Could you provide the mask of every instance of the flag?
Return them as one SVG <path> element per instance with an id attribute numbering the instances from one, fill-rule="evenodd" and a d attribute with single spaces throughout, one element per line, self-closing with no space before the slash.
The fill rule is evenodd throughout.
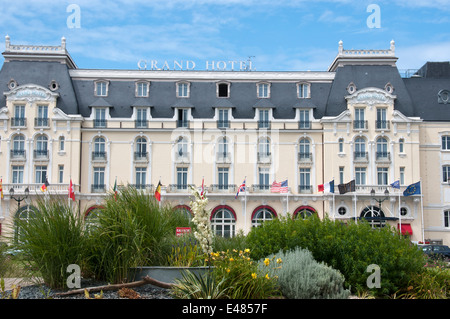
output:
<path id="1" fill-rule="evenodd" d="M 159 181 L 157 186 L 156 188 L 155 195 L 154 195 L 157 200 L 160 201 L 161 199 L 161 186 L 162 186 L 160 181 Z"/>
<path id="2" fill-rule="evenodd" d="M 404 196 L 408 196 L 417 194 L 421 194 L 420 182 L 415 182 L 417 183 L 412 184 L 407 187 L 403 193 Z"/>
<path id="3" fill-rule="evenodd" d="M 204 197 L 204 177 L 202 180 L 201 193 L 201 195 L 200 193 L 202 200 Z"/>
<path id="4" fill-rule="evenodd" d="M 46 179 L 44 183 L 41 187 L 41 191 L 43 191 L 43 192 L 47 191 L 47 188 L 49 185 L 47 178 Z"/>
<path id="5" fill-rule="evenodd" d="M 114 194 L 114 198 L 117 199 L 117 177 L 115 180 L 114 189 L 113 187 Z"/>
<path id="6" fill-rule="evenodd" d="M 340 194 L 344 194 L 348 192 L 355 192 L 355 180 L 353 180 L 345 184 L 339 184 L 338 186 L 339 192 Z"/>
<path id="7" fill-rule="evenodd" d="M 395 181 L 394 183 L 390 184 L 393 188 L 395 188 L 400 189 L 400 185 L 399 180 Z"/>
<path id="8" fill-rule="evenodd" d="M 324 184 L 318 185 L 318 191 L 321 192 L 325 192 L 334 193 L 334 180 Z"/>
<path id="9" fill-rule="evenodd" d="M 0 179 L 0 198 L 3 199 L 4 198 L 3 194 L 2 183 L 2 179 Z"/>
<path id="10" fill-rule="evenodd" d="M 246 183 L 245 178 L 243 182 L 239 187 L 237 193 L 235 197 L 235 200 L 238 196 L 240 191 L 245 191 Z"/>
<path id="11" fill-rule="evenodd" d="M 74 202 L 75 200 L 75 196 L 73 188 L 72 180 L 70 178 L 69 191 L 69 196 L 68 194 L 69 198 L 71 198 Z"/>
<path id="12" fill-rule="evenodd" d="M 288 181 L 286 180 L 282 182 L 278 182 L 274 181 L 271 186 L 271 192 L 287 193 L 288 191 Z"/>

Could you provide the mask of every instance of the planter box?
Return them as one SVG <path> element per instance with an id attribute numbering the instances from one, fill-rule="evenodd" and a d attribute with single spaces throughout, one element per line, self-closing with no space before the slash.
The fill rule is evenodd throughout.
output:
<path id="1" fill-rule="evenodd" d="M 142 266 L 144 267 L 130 268 L 130 278 L 132 281 L 136 281 L 140 280 L 146 276 L 148 276 L 162 282 L 169 283 L 174 283 L 176 279 L 182 279 L 182 273 L 187 270 L 193 273 L 200 274 L 200 275 L 212 270 L 212 267 L 187 267 L 165 266 Z"/>

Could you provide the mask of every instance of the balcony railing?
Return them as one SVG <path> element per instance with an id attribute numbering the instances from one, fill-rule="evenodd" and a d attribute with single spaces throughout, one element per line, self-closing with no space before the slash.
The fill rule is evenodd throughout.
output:
<path id="1" fill-rule="evenodd" d="M 304 152 L 299 152 L 298 155 L 298 161 L 301 162 L 311 163 L 312 161 L 312 153 Z"/>
<path id="2" fill-rule="evenodd" d="M 390 156 L 390 152 L 376 152 L 376 160 L 379 161 L 389 161 L 391 160 Z"/>
<path id="3" fill-rule="evenodd" d="M 12 187 L 14 190 L 14 195 L 20 196 L 24 194 L 26 188 L 29 188 L 29 196 L 36 195 L 42 195 L 41 187 L 43 183 L 32 183 L 28 184 L 18 183 L 13 184 L 13 183 L 2 184 L 4 197 L 5 196 L 9 195 L 9 191 Z M 56 183 L 58 184 L 49 183 L 51 184 L 47 186 L 47 190 L 49 194 L 68 194 L 69 184 L 62 184 Z M 73 188 L 74 192 L 79 192 L 79 185 L 73 184 Z"/>
<path id="4" fill-rule="evenodd" d="M 237 186 L 234 184 L 211 184 L 209 190 L 211 192 L 235 192 Z"/>
<path id="5" fill-rule="evenodd" d="M 167 189 L 168 192 L 188 192 L 191 185 L 195 187 L 195 185 L 185 184 L 169 184 L 169 185 Z"/>
<path id="6" fill-rule="evenodd" d="M 368 124 L 367 120 L 357 120 L 353 121 L 353 129 L 356 130 L 367 130 L 368 128 Z"/>
<path id="7" fill-rule="evenodd" d="M 177 127 L 180 128 L 189 128 L 189 121 L 187 120 L 177 120 Z"/>
<path id="8" fill-rule="evenodd" d="M 231 154 L 228 152 L 217 152 L 216 157 L 217 162 L 220 163 L 231 163 Z"/>
<path id="9" fill-rule="evenodd" d="M 134 152 L 134 160 L 137 161 L 144 161 L 148 160 L 148 152 Z"/>
<path id="10" fill-rule="evenodd" d="M 190 153 L 188 152 L 176 152 L 175 155 L 175 162 L 178 163 L 189 163 L 190 161 Z"/>
<path id="11" fill-rule="evenodd" d="M 26 127 L 27 125 L 27 123 L 26 118 L 17 118 L 13 117 L 12 119 L 11 117 L 11 126 L 14 127 Z"/>
<path id="12" fill-rule="evenodd" d="M 106 192 L 106 185 L 104 184 L 92 184 L 91 187 L 91 192 L 94 193 L 102 193 Z"/>
<path id="13" fill-rule="evenodd" d="M 299 121 L 299 125 L 298 128 L 301 129 L 310 129 L 311 127 L 311 122 L 309 121 Z"/>
<path id="14" fill-rule="evenodd" d="M 230 126 L 230 122 L 227 120 L 223 120 L 221 121 L 217 121 L 217 128 L 229 128 Z"/>
<path id="15" fill-rule="evenodd" d="M 270 128 L 270 121 L 260 121 L 262 120 L 258 121 L 258 128 L 262 129 L 267 128 L 267 129 Z"/>
<path id="16" fill-rule="evenodd" d="M 150 193 L 154 191 L 153 190 L 154 185 L 152 184 L 143 184 L 137 183 L 139 184 L 129 184 L 129 186 L 133 187 L 138 190 L 142 190 L 142 191 Z"/>
<path id="17" fill-rule="evenodd" d="M 106 128 L 107 126 L 107 120 L 105 119 L 95 119 L 94 122 L 94 127 L 97 128 Z"/>
<path id="18" fill-rule="evenodd" d="M 271 185 L 267 184 L 253 184 L 251 188 L 252 190 L 252 192 L 266 192 L 270 191 L 270 189 Z"/>
<path id="19" fill-rule="evenodd" d="M 35 119 L 34 123 L 35 127 L 49 127 L 49 119 L 47 118 L 35 118 L 34 121 Z"/>
<path id="20" fill-rule="evenodd" d="M 312 186 L 310 185 L 299 185 L 298 188 L 298 193 L 312 193 Z"/>
<path id="21" fill-rule="evenodd" d="M 354 151 L 354 161 L 357 162 L 367 162 L 368 160 L 368 152 L 360 152 L 356 151 L 355 153 Z"/>
<path id="22" fill-rule="evenodd" d="M 11 158 L 16 159 L 25 159 L 26 157 L 26 151 L 22 149 L 12 149 L 11 151 L 10 149 L 10 154 Z"/>
<path id="23" fill-rule="evenodd" d="M 93 151 L 92 154 L 92 160 L 106 160 L 106 151 Z"/>
<path id="24" fill-rule="evenodd" d="M 271 161 L 271 152 L 258 152 L 257 155 L 257 159 L 258 163 L 270 163 Z"/>
<path id="25" fill-rule="evenodd" d="M 389 130 L 390 128 L 390 122 L 386 120 L 376 120 L 375 124 L 376 130 Z"/>
<path id="26" fill-rule="evenodd" d="M 148 128 L 148 120 L 135 120 L 135 128 Z"/>
<path id="27" fill-rule="evenodd" d="M 34 150 L 34 158 L 37 159 L 48 159 L 48 150 L 44 149 L 46 150 Z"/>

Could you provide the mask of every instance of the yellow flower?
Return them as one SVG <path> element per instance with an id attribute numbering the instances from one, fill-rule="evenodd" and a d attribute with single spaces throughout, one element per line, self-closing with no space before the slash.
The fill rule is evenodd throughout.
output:
<path id="1" fill-rule="evenodd" d="M 265 276 L 266 279 L 270 279 L 270 278 L 267 273 Z"/>
<path id="2" fill-rule="evenodd" d="M 279 257 L 276 261 L 278 264 L 282 263 L 282 259 L 280 258 Z"/>
<path id="3" fill-rule="evenodd" d="M 251 252 L 250 251 L 250 249 L 245 249 L 244 251 L 247 253 Z"/>
<path id="4" fill-rule="evenodd" d="M 230 258 L 229 261 L 231 261 L 231 262 L 235 260 L 232 258 Z"/>
<path id="5" fill-rule="evenodd" d="M 251 275 L 253 279 L 256 279 L 257 278 L 257 274 L 256 273 L 252 273 Z"/>
<path id="6" fill-rule="evenodd" d="M 264 261 L 264 263 L 267 267 L 269 265 L 270 261 L 267 257 Z"/>
<path id="7" fill-rule="evenodd" d="M 229 273 L 230 271 L 229 267 L 228 269 L 227 267 L 226 272 Z"/>

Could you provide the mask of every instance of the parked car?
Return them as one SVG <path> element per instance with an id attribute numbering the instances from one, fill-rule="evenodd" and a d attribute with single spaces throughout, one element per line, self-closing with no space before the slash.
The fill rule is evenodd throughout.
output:
<path id="1" fill-rule="evenodd" d="M 444 245 L 421 245 L 420 247 L 422 248 L 423 252 L 432 258 L 435 258 L 450 259 L 450 249 L 448 246 Z"/>

